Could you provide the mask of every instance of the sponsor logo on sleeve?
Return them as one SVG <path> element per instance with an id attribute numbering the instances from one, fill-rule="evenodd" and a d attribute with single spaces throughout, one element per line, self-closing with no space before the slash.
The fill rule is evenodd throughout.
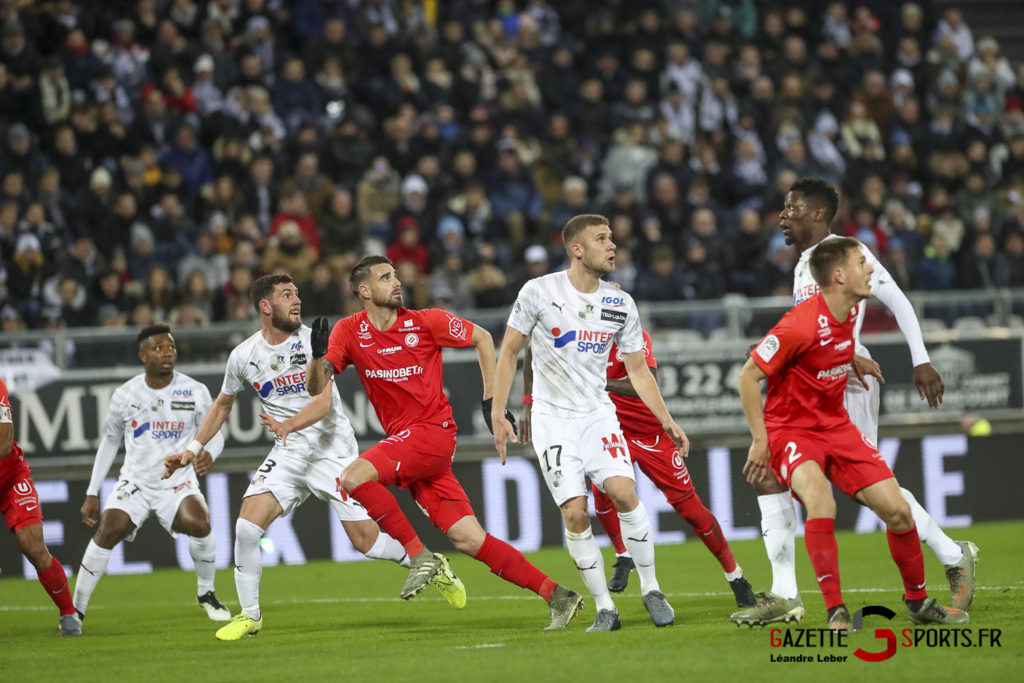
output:
<path id="1" fill-rule="evenodd" d="M 449 333 L 452 338 L 464 340 L 466 339 L 466 329 L 462 319 L 448 314 L 449 328 Z"/>
<path id="2" fill-rule="evenodd" d="M 756 352 L 765 362 L 769 362 L 780 349 L 780 342 L 777 336 L 773 334 L 770 334 L 763 339 L 756 348 Z"/>

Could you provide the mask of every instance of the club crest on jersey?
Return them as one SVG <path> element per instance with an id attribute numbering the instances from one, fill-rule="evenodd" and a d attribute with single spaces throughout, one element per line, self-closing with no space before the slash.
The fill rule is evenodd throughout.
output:
<path id="1" fill-rule="evenodd" d="M 405 345 L 411 348 L 417 346 L 419 342 L 419 336 L 415 333 L 410 332 L 405 336 L 404 341 Z"/>
<path id="2" fill-rule="evenodd" d="M 452 338 L 465 340 L 467 331 L 462 319 L 448 314 L 449 328 L 449 333 Z"/>
<path id="3" fill-rule="evenodd" d="M 595 312 L 594 306 L 590 304 L 585 304 L 583 308 L 578 312 L 579 317 L 584 320 L 590 320 L 594 318 Z"/>
<path id="4" fill-rule="evenodd" d="M 284 359 L 283 355 L 278 354 L 273 356 L 270 362 L 271 369 L 275 372 L 280 372 L 284 367 Z"/>
<path id="5" fill-rule="evenodd" d="M 161 398 L 157 398 L 152 401 L 150 406 L 150 410 L 155 412 L 161 410 L 164 405 L 164 400 Z"/>

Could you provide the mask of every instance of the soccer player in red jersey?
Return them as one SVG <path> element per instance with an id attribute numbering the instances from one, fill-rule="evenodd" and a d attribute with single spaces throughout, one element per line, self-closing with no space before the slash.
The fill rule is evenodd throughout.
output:
<path id="1" fill-rule="evenodd" d="M 830 629 L 849 629 L 852 621 L 841 594 L 834 522 L 836 508 L 829 482 L 872 510 L 886 523 L 889 549 L 902 577 L 910 619 L 916 623 L 960 624 L 970 621 L 966 612 L 942 606 L 927 596 L 921 547 L 911 511 L 888 464 L 852 422 L 843 404 L 844 389 L 854 360 L 857 304 L 871 295 L 870 280 L 873 270 L 854 238 L 838 238 L 819 243 L 810 259 L 810 268 L 821 292 L 794 307 L 757 345 L 741 371 L 737 385 L 753 439 L 743 472 L 752 484 L 766 475 L 768 468 L 793 491 L 806 508 L 805 543 L 826 605 Z M 762 403 L 759 381 L 767 378 L 767 399 Z M 877 363 L 870 371 L 881 379 Z"/>
<path id="2" fill-rule="evenodd" d="M 38 494 L 31 477 L 31 472 L 21 449 L 15 441 L 11 406 L 6 383 L 0 378 L 0 454 L 0 512 L 9 528 L 15 536 L 21 551 L 37 570 L 39 581 L 60 611 L 59 633 L 63 636 L 77 636 L 82 634 L 82 622 L 76 611 L 63 567 L 59 561 L 51 555 L 45 544 L 42 528 L 43 518 Z"/>
<path id="3" fill-rule="evenodd" d="M 312 356 L 306 384 L 311 396 L 318 395 L 332 380 L 333 375 L 353 365 L 388 436 L 343 470 L 340 483 L 346 492 L 361 503 L 382 529 L 402 543 L 411 560 L 409 576 L 400 596 L 410 599 L 445 571 L 445 558 L 426 549 L 386 485 L 407 488 L 434 525 L 446 534 L 458 550 L 484 563 L 499 577 L 537 593 L 548 602 L 551 618 L 550 628 L 564 628 L 582 607 L 582 596 L 555 583 L 509 544 L 486 533 L 477 520 L 464 490 L 452 471 L 457 429 L 450 404 L 443 391 L 442 348 L 475 346 L 479 358 L 483 387 L 483 412 L 490 428 L 491 396 L 496 354 L 490 333 L 467 320 L 439 309 L 411 310 L 404 308 L 401 285 L 391 261 L 378 255 L 364 258 L 353 270 L 349 280 L 365 310 L 338 321 L 328 337 L 326 318 L 318 318 L 313 325 Z"/>
<path id="4" fill-rule="evenodd" d="M 751 586 L 735 559 L 718 521 L 696 492 L 684 460 L 671 437 L 665 433 L 658 420 L 637 395 L 627 374 L 621 353 L 614 343 L 610 349 L 607 373 L 607 388 L 628 446 L 630 457 L 664 494 L 666 498 L 720 563 L 739 607 L 751 607 L 757 603 Z M 635 565 L 623 542 L 618 514 L 610 497 L 596 485 L 592 484 L 595 511 L 603 529 L 611 541 L 617 556 L 608 587 L 611 592 L 621 592 L 627 587 L 629 575 Z M 524 366 L 524 401 L 520 422 L 520 442 L 527 445 L 531 440 L 532 376 L 532 354 L 528 346 Z M 657 365 L 649 333 L 643 330 L 643 356 L 652 374 L 656 377 Z"/>

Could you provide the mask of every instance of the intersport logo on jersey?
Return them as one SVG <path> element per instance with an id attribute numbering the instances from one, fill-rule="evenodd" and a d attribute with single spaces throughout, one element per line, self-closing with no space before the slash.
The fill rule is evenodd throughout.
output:
<path id="1" fill-rule="evenodd" d="M 185 428 L 185 422 L 181 421 L 157 420 L 140 423 L 133 420 L 131 424 L 134 438 L 138 438 L 148 431 L 151 439 L 156 440 L 168 439 L 175 440 L 180 439 Z"/>
<path id="2" fill-rule="evenodd" d="M 273 393 L 279 396 L 291 394 L 301 394 L 306 392 L 306 373 L 304 372 L 292 373 L 274 378 L 263 383 L 258 382 L 254 382 L 253 385 L 261 397 L 265 399 Z"/>
<path id="3" fill-rule="evenodd" d="M 605 352 L 615 333 L 611 332 L 580 330 L 569 330 L 564 333 L 558 328 L 553 328 L 552 333 L 554 337 L 554 345 L 556 349 L 565 347 L 576 341 L 576 351 L 583 353 L 592 353 L 599 354 Z"/>

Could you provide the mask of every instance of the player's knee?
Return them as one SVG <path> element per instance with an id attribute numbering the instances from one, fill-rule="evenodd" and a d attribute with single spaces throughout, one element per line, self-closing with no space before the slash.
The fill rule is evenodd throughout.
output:
<path id="1" fill-rule="evenodd" d="M 898 500 L 885 515 L 885 522 L 890 529 L 896 532 L 902 532 L 910 530 L 914 526 L 914 522 L 910 507 L 901 497 Z"/>
<path id="2" fill-rule="evenodd" d="M 189 530 L 188 535 L 197 538 L 206 538 L 211 532 L 211 525 L 209 519 L 201 519 L 197 520 L 193 520 L 189 526 Z"/>
<path id="3" fill-rule="evenodd" d="M 786 486 L 780 482 L 773 476 L 769 476 L 754 483 L 753 486 L 757 495 L 771 495 L 786 492 L 787 490 Z"/>
<path id="4" fill-rule="evenodd" d="M 562 512 L 564 522 L 567 529 L 575 533 L 579 533 L 585 531 L 590 525 L 590 519 L 588 510 L 584 507 L 573 506 L 569 507 L 563 507 Z"/>
<path id="5" fill-rule="evenodd" d="M 261 527 L 254 523 L 241 517 L 236 520 L 235 533 L 237 542 L 243 544 L 257 545 L 264 531 Z"/>

